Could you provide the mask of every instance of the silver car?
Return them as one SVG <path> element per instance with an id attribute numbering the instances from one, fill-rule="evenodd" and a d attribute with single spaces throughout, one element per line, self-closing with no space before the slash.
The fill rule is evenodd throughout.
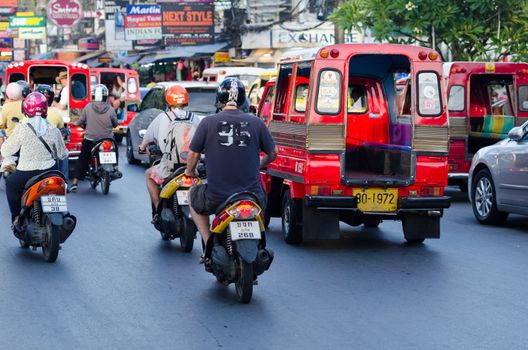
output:
<path id="1" fill-rule="evenodd" d="M 528 215 L 528 122 L 521 126 L 511 129 L 507 138 L 494 145 L 480 149 L 473 158 L 469 174 L 469 196 L 476 219 L 483 224 L 498 224 L 505 221 L 509 213 Z"/>

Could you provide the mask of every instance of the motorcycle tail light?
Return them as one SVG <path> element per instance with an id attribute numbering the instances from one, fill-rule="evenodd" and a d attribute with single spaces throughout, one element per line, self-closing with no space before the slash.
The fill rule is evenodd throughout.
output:
<path id="1" fill-rule="evenodd" d="M 440 196 L 441 194 L 441 187 L 422 187 L 421 190 L 421 196 L 423 197 Z"/>
<path id="2" fill-rule="evenodd" d="M 198 179 L 189 177 L 184 175 L 177 179 L 176 183 L 181 187 L 184 187 L 189 188 L 198 183 Z"/>
<path id="3" fill-rule="evenodd" d="M 43 180 L 40 184 L 38 189 L 38 193 L 46 189 L 50 191 L 55 191 L 58 189 L 60 190 L 65 189 L 65 183 L 63 179 L 59 177 L 50 177 L 48 178 Z"/>
<path id="4" fill-rule="evenodd" d="M 107 152 L 111 151 L 113 149 L 113 145 L 111 141 L 107 140 L 104 140 L 99 148 L 100 151 Z"/>
<path id="5" fill-rule="evenodd" d="M 216 216 L 215 217 L 211 225 L 211 231 L 215 232 L 215 228 L 221 225 L 231 217 L 229 213 L 225 210 L 224 209 L 221 213 Z"/>
<path id="6" fill-rule="evenodd" d="M 243 219 L 252 219 L 256 217 L 256 216 L 260 214 L 260 208 L 250 201 L 241 201 L 234 206 L 229 209 L 228 213 L 236 219 L 238 220 Z"/>

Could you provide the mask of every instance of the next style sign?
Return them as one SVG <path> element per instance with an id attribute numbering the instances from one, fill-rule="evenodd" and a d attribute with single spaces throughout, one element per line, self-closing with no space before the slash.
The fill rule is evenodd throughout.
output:
<path id="1" fill-rule="evenodd" d="M 297 31 L 290 31 L 279 29 L 281 30 L 274 29 L 272 32 L 272 47 L 275 48 L 309 47 L 314 47 L 335 44 L 335 35 L 333 30 L 327 30 L 323 29 L 319 30 Z M 345 34 L 345 43 L 360 43 L 363 39 L 361 34 L 355 31 Z"/>

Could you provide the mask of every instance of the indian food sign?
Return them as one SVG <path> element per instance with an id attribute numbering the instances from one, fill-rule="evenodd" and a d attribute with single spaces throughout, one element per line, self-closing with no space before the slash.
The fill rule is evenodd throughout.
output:
<path id="1" fill-rule="evenodd" d="M 159 5 L 127 5 L 127 13 L 125 19 L 125 36 L 126 40 L 137 40 L 160 39 L 162 38 L 162 32 L 161 25 L 162 21 L 161 8 Z"/>

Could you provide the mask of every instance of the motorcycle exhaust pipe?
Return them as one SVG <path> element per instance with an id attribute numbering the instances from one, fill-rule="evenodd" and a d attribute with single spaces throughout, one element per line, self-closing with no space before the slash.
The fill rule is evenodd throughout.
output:
<path id="1" fill-rule="evenodd" d="M 76 218 L 72 216 L 66 216 L 64 219 L 61 232 L 61 243 L 64 243 L 71 234 L 76 226 Z"/>
<path id="2" fill-rule="evenodd" d="M 113 173 L 112 172 L 110 176 L 112 180 L 119 179 L 121 179 L 123 176 L 122 172 L 118 171 L 117 171 Z"/>
<path id="3" fill-rule="evenodd" d="M 271 265 L 272 262 L 274 257 L 274 253 L 272 250 L 268 249 L 260 249 L 257 254 L 257 257 L 254 263 L 254 270 L 257 275 L 259 275 L 268 270 Z"/>

